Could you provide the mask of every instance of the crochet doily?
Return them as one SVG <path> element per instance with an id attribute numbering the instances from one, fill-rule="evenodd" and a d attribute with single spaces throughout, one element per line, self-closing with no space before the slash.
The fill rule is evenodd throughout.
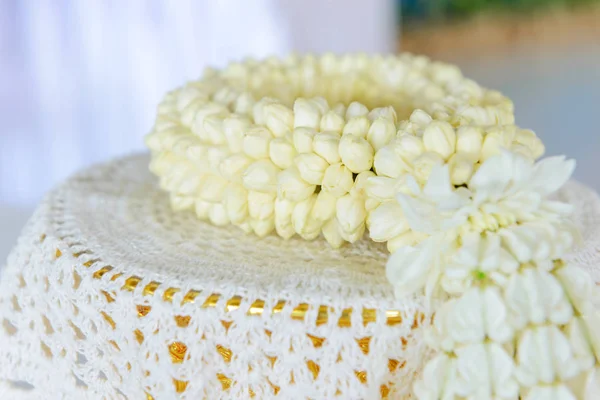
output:
<path id="1" fill-rule="evenodd" d="M 409 398 L 410 385 L 426 357 L 422 336 L 426 311 L 420 299 L 397 301 L 383 271 L 387 253 L 384 245 L 365 240 L 334 250 L 323 240 L 282 239 L 274 235 L 261 239 L 232 227 L 217 227 L 199 221 L 189 212 L 172 213 L 166 194 L 158 189 L 156 179 L 147 172 L 148 157 L 134 156 L 80 173 L 47 196 L 24 230 L 0 277 L 0 398 L 67 399 L 214 399 L 225 398 L 342 399 Z M 600 201 L 594 192 L 579 184 L 571 182 L 558 196 L 576 206 L 574 218 L 583 234 L 583 244 L 570 258 L 588 269 L 599 282 Z"/>

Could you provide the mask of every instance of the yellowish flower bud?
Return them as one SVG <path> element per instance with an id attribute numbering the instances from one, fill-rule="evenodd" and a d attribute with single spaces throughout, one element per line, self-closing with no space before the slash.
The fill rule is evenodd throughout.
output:
<path id="1" fill-rule="evenodd" d="M 292 214 L 294 209 L 295 203 L 284 199 L 276 198 L 274 207 L 275 215 L 275 227 L 278 235 L 285 239 L 292 237 L 296 233 L 292 224 Z"/>
<path id="2" fill-rule="evenodd" d="M 374 168 L 378 175 L 394 178 L 398 177 L 407 170 L 407 168 L 403 161 L 391 146 L 386 146 L 378 151 L 375 155 L 374 160 Z"/>
<path id="3" fill-rule="evenodd" d="M 231 182 L 236 182 L 241 183 L 243 171 L 254 161 L 242 153 L 237 153 L 239 154 L 234 154 L 222 160 L 219 166 L 219 171 L 224 178 Z"/>
<path id="4" fill-rule="evenodd" d="M 269 160 L 260 160 L 251 164 L 243 173 L 242 180 L 244 187 L 249 190 L 270 193 L 275 193 L 277 190 L 278 175 L 281 170 Z"/>
<path id="5" fill-rule="evenodd" d="M 367 139 L 374 149 L 376 151 L 387 145 L 396 135 L 396 131 L 394 123 L 388 119 L 382 118 L 377 118 L 372 124 L 367 135 Z"/>
<path id="6" fill-rule="evenodd" d="M 275 137 L 282 137 L 293 130 L 294 120 L 294 115 L 291 109 L 280 103 L 273 103 L 265 106 L 263 111 L 265 116 L 265 121 L 266 125 Z"/>
<path id="7" fill-rule="evenodd" d="M 251 126 L 251 122 L 248 118 L 237 115 L 232 115 L 224 120 L 223 127 L 224 133 L 228 144 L 231 151 L 237 153 L 241 152 L 243 148 L 243 144 L 245 133 Z"/>
<path id="8" fill-rule="evenodd" d="M 280 138 L 276 138 L 271 141 L 269 147 L 269 155 L 274 164 L 278 166 L 279 168 L 284 169 L 288 168 L 293 165 L 295 156 L 296 156 L 296 151 L 289 137 L 282 137 Z"/>
<path id="9" fill-rule="evenodd" d="M 372 177 L 377 176 L 371 171 L 364 171 L 357 175 L 354 180 L 354 184 L 352 188 L 349 193 L 355 196 L 366 196 L 366 188 L 368 184 L 368 180 Z"/>
<path id="10" fill-rule="evenodd" d="M 331 164 L 326 171 L 322 183 L 322 187 L 336 197 L 340 197 L 349 192 L 353 185 L 353 178 L 352 173 L 344 164 Z"/>
<path id="11" fill-rule="evenodd" d="M 221 204 L 212 204 L 210 208 L 208 217 L 211 223 L 217 226 L 222 226 L 226 225 L 230 223 L 225 207 Z"/>
<path id="12" fill-rule="evenodd" d="M 329 192 L 325 191 L 320 191 L 317 195 L 316 200 L 311 213 L 311 216 L 315 219 L 323 222 L 328 220 L 335 215 L 337 198 Z"/>
<path id="13" fill-rule="evenodd" d="M 297 233 L 303 238 L 307 240 L 311 240 L 315 238 L 319 235 L 322 222 L 315 219 L 311 215 L 317 197 L 316 193 L 312 195 L 296 204 L 293 211 L 292 218 L 292 224 L 296 233 Z"/>
<path id="14" fill-rule="evenodd" d="M 483 141 L 483 133 L 482 128 L 474 126 L 460 126 L 457 131 L 457 138 L 456 149 L 457 153 L 468 154 L 475 161 L 479 159 Z"/>
<path id="15" fill-rule="evenodd" d="M 252 111 L 252 114 L 255 124 L 260 125 L 265 125 L 267 116 L 265 111 L 266 107 L 272 104 L 277 104 L 279 100 L 272 98 L 268 97 L 264 97 L 254 104 Z"/>
<path id="16" fill-rule="evenodd" d="M 313 129 L 300 127 L 295 129 L 293 133 L 293 142 L 295 148 L 298 153 L 309 153 L 313 151 L 313 139 L 317 132 Z"/>
<path id="17" fill-rule="evenodd" d="M 350 194 L 346 194 L 346 195 L 338 199 L 336 206 L 336 218 L 339 224 L 342 236 L 345 239 L 351 242 L 358 240 L 364 232 L 365 221 L 367 216 L 363 198 L 358 196 L 354 196 Z"/>
<path id="18" fill-rule="evenodd" d="M 383 119 L 389 121 L 394 125 L 397 121 L 397 116 L 396 112 L 393 107 L 390 106 L 386 107 L 382 107 L 376 108 L 370 111 L 367 118 L 371 121 L 375 121 L 379 119 Z"/>
<path id="19" fill-rule="evenodd" d="M 390 178 L 382 176 L 375 176 L 368 179 L 366 183 L 365 191 L 368 196 L 377 200 L 382 201 L 393 200 L 398 192 L 398 187 L 401 183 L 399 179 L 394 178 Z"/>
<path id="20" fill-rule="evenodd" d="M 346 111 L 346 119 L 349 120 L 358 117 L 365 117 L 368 115 L 369 111 L 367 107 L 359 102 L 353 101 L 355 102 L 350 103 Z"/>
<path id="21" fill-rule="evenodd" d="M 340 233 L 340 232 L 337 220 L 335 218 L 331 218 L 322 228 L 323 235 L 329 244 L 334 248 L 339 248 L 345 242 Z"/>
<path id="22" fill-rule="evenodd" d="M 441 164 L 445 163 L 440 155 L 436 152 L 426 152 L 414 160 L 413 165 L 413 173 L 416 178 L 422 182 L 426 182 L 429 176 L 434 165 Z"/>
<path id="23" fill-rule="evenodd" d="M 257 220 L 251 219 L 250 224 L 253 230 L 257 236 L 261 238 L 266 236 L 273 231 L 275 227 L 275 222 L 273 214 L 272 216 L 266 219 Z"/>
<path id="24" fill-rule="evenodd" d="M 467 183 L 473 174 L 474 166 L 473 160 L 471 156 L 467 154 L 461 153 L 457 153 L 452 156 L 448 162 L 449 169 L 450 173 L 451 183 L 456 186 L 461 185 Z"/>
<path id="25" fill-rule="evenodd" d="M 220 165 L 223 160 L 230 155 L 229 148 L 225 145 L 221 146 L 212 146 L 208 147 L 207 152 L 207 159 L 211 172 L 216 174 L 220 174 Z"/>
<path id="26" fill-rule="evenodd" d="M 486 134 L 484 138 L 481 153 L 480 161 L 484 161 L 491 157 L 500 153 L 503 148 L 507 149 L 505 142 L 502 136 L 502 132 L 498 131 L 494 131 Z"/>
<path id="27" fill-rule="evenodd" d="M 396 201 L 386 201 L 373 210 L 369 215 L 367 220 L 367 224 L 369 228 L 369 232 L 371 239 L 377 242 L 382 242 L 387 241 L 411 229 L 405 217 L 401 205 Z"/>
<path id="28" fill-rule="evenodd" d="M 313 101 L 308 99 L 300 98 L 295 101 L 293 109 L 294 111 L 294 128 L 302 127 L 316 129 L 319 127 L 321 118 L 321 109 L 320 105 Z"/>
<path id="29" fill-rule="evenodd" d="M 534 159 L 536 159 L 540 157 L 544 154 L 545 150 L 544 144 L 542 142 L 536 135 L 533 131 L 524 129 L 519 129 L 516 133 L 514 140 L 518 143 L 523 145 L 527 147 L 531 150 L 531 154 Z"/>
<path id="30" fill-rule="evenodd" d="M 316 186 L 308 183 L 302 179 L 297 168 L 291 167 L 281 172 L 278 177 L 278 198 L 284 199 L 295 202 L 303 200 L 310 196 L 315 190 Z"/>
<path id="31" fill-rule="evenodd" d="M 297 156 L 294 161 L 302 179 L 308 183 L 316 185 L 321 185 L 325 171 L 330 165 L 321 157 L 313 153 L 304 153 Z"/>
<path id="32" fill-rule="evenodd" d="M 322 117 L 320 125 L 320 129 L 322 132 L 327 131 L 336 132 L 341 133 L 345 125 L 345 121 L 344 118 L 333 110 L 330 110 Z"/>
<path id="33" fill-rule="evenodd" d="M 229 184 L 225 190 L 223 203 L 227 212 L 228 218 L 235 224 L 239 224 L 245 221 L 248 216 L 248 191 L 239 184 Z M 196 206 L 198 214 L 198 203 Z"/>
<path id="34" fill-rule="evenodd" d="M 214 175 L 207 175 L 202 182 L 202 187 L 199 191 L 199 195 L 203 200 L 214 203 L 220 202 L 222 199 L 224 191 L 228 184 L 226 180 L 218 176 Z"/>
<path id="35" fill-rule="evenodd" d="M 426 112 L 420 109 L 415 109 L 417 110 L 414 110 L 409 118 L 409 121 L 417 126 L 422 127 L 424 127 L 430 124 L 433 120 L 431 116 Z"/>
<path id="36" fill-rule="evenodd" d="M 243 149 L 245 154 L 254 159 L 262 159 L 269 158 L 269 145 L 272 138 L 270 131 L 263 127 L 254 127 L 245 134 L 243 142 Z"/>
<path id="37" fill-rule="evenodd" d="M 225 143 L 226 139 L 224 133 L 223 118 L 212 115 L 204 118 L 202 134 L 199 134 L 200 138 L 206 142 L 217 145 Z"/>
<path id="38" fill-rule="evenodd" d="M 184 179 L 180 183 L 177 192 L 182 195 L 193 195 L 197 191 L 200 186 L 202 179 L 202 175 L 192 173 L 186 175 Z"/>
<path id="39" fill-rule="evenodd" d="M 354 135 L 349 134 L 347 135 L 343 135 L 340 141 L 339 151 L 342 161 L 352 172 L 357 173 L 363 172 L 371 169 L 373 164 L 374 152 L 370 144 L 364 139 Z"/>
<path id="40" fill-rule="evenodd" d="M 237 98 L 234 104 L 234 110 L 236 114 L 243 114 L 250 115 L 252 111 L 255 104 L 255 100 L 251 94 L 247 92 L 244 92 Z"/>
<path id="41" fill-rule="evenodd" d="M 445 160 L 449 158 L 455 151 L 456 145 L 456 134 L 454 128 L 449 123 L 442 121 L 434 121 L 425 128 L 423 135 L 423 142 L 426 150 L 432 152 L 436 152 Z"/>
<path id="42" fill-rule="evenodd" d="M 191 86 L 187 86 L 177 91 L 175 102 L 175 107 L 180 113 L 192 103 L 199 100 L 206 100 L 206 95 L 202 91 L 195 87 Z"/>
<path id="43" fill-rule="evenodd" d="M 408 134 L 401 134 L 396 140 L 392 142 L 395 151 L 406 163 L 411 163 L 425 151 L 425 147 L 421 138 Z"/>
<path id="44" fill-rule="evenodd" d="M 330 164 L 339 163 L 341 160 L 338 149 L 339 148 L 340 136 L 335 133 L 324 132 L 316 134 L 313 139 L 313 146 L 314 152 L 320 156 L 324 159 Z"/>
<path id="45" fill-rule="evenodd" d="M 360 117 L 355 117 L 349 120 L 346 124 L 343 129 L 343 135 L 353 135 L 362 138 L 366 138 L 370 127 L 370 122 L 366 116 Z"/>
<path id="46" fill-rule="evenodd" d="M 212 203 L 199 199 L 197 199 L 194 204 L 195 208 L 195 212 L 198 218 L 204 220 L 208 219 L 209 212 L 211 207 Z"/>
<path id="47" fill-rule="evenodd" d="M 536 159 L 533 155 L 532 150 L 528 147 L 522 144 L 513 144 L 510 149 L 510 151 L 519 154 L 528 159 Z"/>
<path id="48" fill-rule="evenodd" d="M 230 87 L 224 87 L 219 90 L 213 95 L 213 101 L 227 106 L 233 103 L 237 98 L 240 92 Z"/>
<path id="49" fill-rule="evenodd" d="M 248 191 L 248 211 L 251 218 L 259 220 L 268 218 L 272 216 L 274 211 L 274 205 L 276 194 L 272 193 L 266 193 L 254 191 Z"/>
<path id="50" fill-rule="evenodd" d="M 419 243 L 428 237 L 427 234 L 419 232 L 412 231 L 408 231 L 401 234 L 392 239 L 388 240 L 387 244 L 388 252 L 393 253 L 397 250 L 402 247 L 409 246 L 413 246 Z"/>

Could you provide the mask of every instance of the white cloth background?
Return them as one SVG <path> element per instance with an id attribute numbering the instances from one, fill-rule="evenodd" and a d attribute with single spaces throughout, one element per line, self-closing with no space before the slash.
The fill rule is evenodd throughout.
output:
<path id="1" fill-rule="evenodd" d="M 396 43 L 394 0 L 162 0 L 0 0 L 0 187 L 0 231 L 10 224 L 20 226 L 22 218 L 50 188 L 84 166 L 120 155 L 143 149 L 143 138 L 153 123 L 155 106 L 166 91 L 198 76 L 206 65 L 217 66 L 248 56 L 282 55 L 294 51 L 352 51 L 385 52 L 393 50 Z"/>

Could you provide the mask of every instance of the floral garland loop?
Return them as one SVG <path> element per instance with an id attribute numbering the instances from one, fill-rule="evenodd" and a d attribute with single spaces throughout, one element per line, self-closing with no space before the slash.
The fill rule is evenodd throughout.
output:
<path id="1" fill-rule="evenodd" d="M 169 192 L 173 209 L 194 209 L 198 217 L 217 225 L 232 224 L 263 237 L 273 232 L 286 239 L 296 234 L 309 241 L 321 235 L 334 247 L 363 238 L 366 230 L 373 241 L 386 242 L 391 255 L 387 263 L 386 274 L 398 297 L 424 292 L 435 313 L 434 321 L 425 337 L 434 354 L 413 389 L 417 399 L 491 399 L 564 400 L 592 398 L 599 379 L 600 323 L 596 310 L 597 289 L 585 271 L 562 260 L 579 237 L 568 219 L 571 207 L 548 197 L 570 178 L 575 163 L 556 156 L 535 162 L 544 152 L 544 146 L 533 132 L 515 127 L 512 102 L 497 92 L 488 90 L 463 77 L 456 67 L 406 53 L 398 56 L 326 55 L 234 63 L 221 70 L 207 70 L 202 78 L 168 94 L 158 108 L 158 117 L 146 143 L 152 152 L 151 170 L 160 178 L 161 187 Z"/>

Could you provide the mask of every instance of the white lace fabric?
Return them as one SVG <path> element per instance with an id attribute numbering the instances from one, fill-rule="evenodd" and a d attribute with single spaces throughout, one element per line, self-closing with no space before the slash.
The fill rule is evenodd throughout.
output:
<path id="1" fill-rule="evenodd" d="M 271 399 L 335 399 L 409 398 L 410 385 L 426 358 L 422 332 L 427 311 L 421 299 L 396 300 L 384 274 L 386 247 L 366 239 L 334 250 L 324 240 L 282 239 L 274 235 L 261 239 L 232 226 L 218 227 L 199 221 L 189 212 L 172 212 L 166 195 L 147 171 L 148 157 L 133 156 L 82 172 L 48 195 L 26 227 L 0 278 L 0 398 L 69 399 Z M 583 243 L 570 259 L 585 267 L 600 282 L 600 201 L 594 191 L 572 182 L 559 193 L 561 199 L 575 205 L 574 220 L 583 233 Z"/>

